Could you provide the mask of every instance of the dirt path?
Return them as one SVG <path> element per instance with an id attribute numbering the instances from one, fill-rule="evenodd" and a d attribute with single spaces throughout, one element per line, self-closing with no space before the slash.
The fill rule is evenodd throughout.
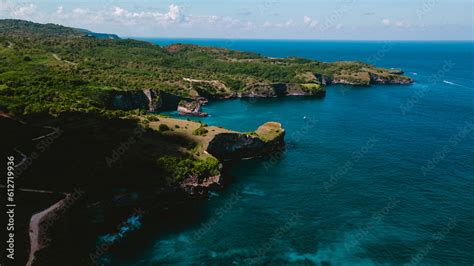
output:
<path id="1" fill-rule="evenodd" d="M 48 208 L 40 212 L 33 215 L 30 220 L 29 230 L 30 242 L 30 249 L 29 258 L 26 266 L 31 266 L 35 258 L 35 253 L 39 250 L 43 248 L 43 246 L 39 238 L 40 232 L 40 225 L 41 223 L 47 215 L 63 206 L 67 199 L 69 198 L 70 194 L 66 194 L 66 197 Z M 40 191 L 43 193 L 55 193 L 48 191 Z"/>
<path id="2" fill-rule="evenodd" d="M 47 128 L 52 129 L 52 132 L 38 137 L 32 139 L 32 141 L 37 141 L 48 137 L 58 133 L 60 129 L 46 126 L 43 128 Z M 17 147 L 13 149 L 22 156 L 22 160 L 17 164 L 16 163 L 15 168 L 19 168 L 20 167 L 27 161 L 28 157 L 28 156 L 19 150 L 17 145 Z"/>
<path id="3" fill-rule="evenodd" d="M 70 65 L 74 66 L 78 65 L 76 63 L 69 61 L 61 59 L 57 54 L 53 53 L 52 55 L 54 59 L 58 60 L 59 61 L 64 62 Z"/>

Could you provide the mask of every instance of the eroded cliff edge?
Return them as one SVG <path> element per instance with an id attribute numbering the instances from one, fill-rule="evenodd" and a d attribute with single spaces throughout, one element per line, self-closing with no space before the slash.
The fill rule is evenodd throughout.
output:
<path id="1" fill-rule="evenodd" d="M 0 54 L 4 60 L 0 60 L 0 66 L 8 75 L 0 76 L 0 106 L 15 113 L 30 114 L 41 112 L 56 114 L 66 111 L 132 110 L 136 109 L 149 111 L 176 110 L 182 100 L 190 103 L 217 99 L 278 97 L 293 96 L 323 97 L 328 86 L 340 84 L 355 86 L 370 86 L 376 84 L 409 84 L 414 81 L 400 70 L 382 68 L 361 62 L 353 61 L 325 62 L 302 58 L 273 58 L 254 53 L 187 44 L 177 44 L 162 46 L 138 40 L 114 38 L 102 38 L 105 34 L 94 34 L 85 31 L 53 24 L 40 24 L 27 21 L 6 19 L 0 21 Z M 203 115 L 195 104 L 181 106 L 181 113 L 193 115 Z"/>
<path id="2" fill-rule="evenodd" d="M 25 248 L 24 257 L 17 260 L 33 265 L 62 265 L 65 258 L 70 265 L 86 265 L 99 259 L 104 252 L 100 247 L 111 248 L 129 235 L 123 231 L 142 223 L 155 214 L 173 216 L 170 212 L 195 205 L 199 201 L 207 198 L 208 192 L 221 189 L 225 175 L 224 161 L 271 155 L 275 151 L 281 151 L 284 144 L 284 130 L 278 122 L 265 123 L 253 132 L 243 133 L 201 123 L 155 115 L 131 116 L 116 118 L 107 118 L 90 114 L 79 114 L 71 113 L 52 118 L 45 117 L 40 120 L 49 122 L 47 127 L 35 123 L 19 122 L 7 115 L 1 116 L 0 124 L 8 136 L 26 135 L 15 143 L 9 143 L 8 147 L 19 150 L 14 155 L 24 154 L 27 158 L 25 167 L 18 167 L 20 204 L 38 203 L 26 210 L 18 224 L 22 232 L 22 239 L 18 238 L 18 245 Z M 60 135 L 48 135 L 53 129 L 59 128 Z M 95 242 L 100 235 L 101 243 Z"/>

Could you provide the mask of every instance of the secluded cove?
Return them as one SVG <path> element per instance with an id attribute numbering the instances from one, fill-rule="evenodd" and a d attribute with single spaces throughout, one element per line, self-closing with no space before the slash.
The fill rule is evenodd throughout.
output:
<path id="1" fill-rule="evenodd" d="M 286 149 L 281 156 L 240 162 L 232 168 L 233 183 L 205 203 L 202 210 L 191 219 L 170 230 L 151 233 L 119 248 L 109 256 L 113 265 L 188 264 L 269 263 L 278 264 L 327 263 L 333 265 L 360 264 L 364 265 L 416 263 L 425 264 L 470 264 L 474 259 L 472 252 L 474 240 L 474 201 L 471 194 L 474 184 L 474 144 L 472 118 L 474 114 L 472 74 L 472 43 L 395 43 L 391 51 L 386 53 L 380 64 L 403 68 L 418 82 L 410 86 L 375 86 L 371 88 L 329 87 L 325 98 L 243 99 L 212 101 L 203 109 L 210 117 L 193 119 L 239 131 L 250 131 L 266 121 L 279 121 L 286 130 Z M 341 50 L 335 57 L 365 55 L 368 51 L 352 49 L 350 44 L 338 46 Z M 454 66 L 434 83 L 433 78 L 448 60 L 454 61 Z M 325 55 L 326 43 L 313 42 L 307 57 L 314 56 L 311 52 L 320 48 Z M 374 51 L 383 47 L 384 43 L 368 43 L 363 47 Z M 301 51 L 296 41 L 293 49 Z M 445 80 L 459 85 L 457 86 L 442 82 Z M 271 47 L 279 46 L 272 42 Z"/>

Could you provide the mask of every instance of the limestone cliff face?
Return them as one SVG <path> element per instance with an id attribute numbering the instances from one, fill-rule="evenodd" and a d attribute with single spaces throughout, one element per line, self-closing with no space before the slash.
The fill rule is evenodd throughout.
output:
<path id="1" fill-rule="evenodd" d="M 394 74 L 382 76 L 375 73 L 369 73 L 370 77 L 370 83 L 373 84 L 409 84 L 413 83 L 413 80 L 407 77 L 403 76 L 400 75 L 404 73 L 401 71 L 395 71 Z"/>
<path id="2" fill-rule="evenodd" d="M 266 98 L 273 97 L 296 96 L 325 96 L 325 88 L 317 84 L 306 84 L 280 83 L 274 83 L 270 84 L 266 83 L 256 83 L 258 84 L 253 84 L 244 89 L 240 96 L 244 98 Z"/>
<path id="3" fill-rule="evenodd" d="M 138 109 L 150 111 L 169 110 L 176 110 L 179 102 L 183 98 L 168 93 L 150 89 L 145 89 L 141 91 L 111 91 L 109 95 L 110 99 L 110 105 L 112 109 L 129 110 Z"/>
<path id="4" fill-rule="evenodd" d="M 112 102 L 111 107 L 114 109 L 129 110 L 138 109 L 149 110 L 149 100 L 145 94 L 141 91 L 118 91 L 111 94 Z"/>
<path id="5" fill-rule="evenodd" d="M 320 84 L 324 86 L 330 85 L 332 83 L 332 79 L 328 76 L 321 74 L 315 74 L 316 79 L 318 84 Z"/>
<path id="6" fill-rule="evenodd" d="M 201 107 L 202 103 L 198 100 L 194 100 L 196 101 L 181 101 L 178 106 L 177 109 L 178 113 L 181 115 L 195 116 L 199 116 L 203 117 L 208 115 L 207 113 L 203 112 L 201 112 Z"/>
<path id="7" fill-rule="evenodd" d="M 217 134 L 210 142 L 207 148 L 207 152 L 221 160 L 228 160 L 248 158 L 258 157 L 262 156 L 269 155 L 273 152 L 278 151 L 284 144 L 284 137 L 285 131 L 281 128 L 281 124 L 273 122 L 270 122 L 263 125 L 252 134 L 234 133 L 225 133 Z"/>
<path id="8" fill-rule="evenodd" d="M 203 179 L 199 179 L 199 178 L 194 176 L 188 178 L 184 180 L 180 183 L 180 188 L 188 194 L 194 196 L 198 196 L 207 195 L 208 191 L 212 190 L 220 186 L 220 181 L 221 176 L 219 175 L 214 175 L 216 176 L 211 176 Z"/>

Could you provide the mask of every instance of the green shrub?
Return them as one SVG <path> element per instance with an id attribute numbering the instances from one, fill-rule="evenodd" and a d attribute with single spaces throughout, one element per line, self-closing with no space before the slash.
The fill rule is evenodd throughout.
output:
<path id="1" fill-rule="evenodd" d="M 160 121 L 158 117 L 159 116 L 153 115 L 147 115 L 146 117 L 149 121 L 153 122 Z"/>
<path id="2" fill-rule="evenodd" d="M 166 176 L 169 181 L 179 181 L 189 177 L 194 176 L 200 178 L 206 178 L 206 177 L 218 175 L 219 173 L 220 164 L 218 160 L 212 157 L 200 160 L 196 160 L 191 158 L 182 158 L 171 156 L 164 156 L 159 158 L 157 162 L 158 166 L 162 169 Z"/>
<path id="3" fill-rule="evenodd" d="M 207 158 L 203 160 L 198 160 L 194 162 L 194 166 L 193 170 L 194 174 L 198 175 L 199 177 L 203 177 L 214 176 L 219 174 L 219 162 L 216 158 L 210 157 Z"/>
<path id="4" fill-rule="evenodd" d="M 248 132 L 247 134 L 251 136 L 259 137 L 257 136 L 259 135 L 255 132 Z"/>
<path id="5" fill-rule="evenodd" d="M 193 135 L 200 136 L 202 136 L 208 133 L 208 130 L 207 129 L 203 127 L 199 127 L 199 128 L 193 131 Z"/>
<path id="6" fill-rule="evenodd" d="M 162 132 L 167 131 L 168 131 L 171 129 L 165 124 L 160 124 L 159 127 L 159 131 L 164 131 Z"/>

